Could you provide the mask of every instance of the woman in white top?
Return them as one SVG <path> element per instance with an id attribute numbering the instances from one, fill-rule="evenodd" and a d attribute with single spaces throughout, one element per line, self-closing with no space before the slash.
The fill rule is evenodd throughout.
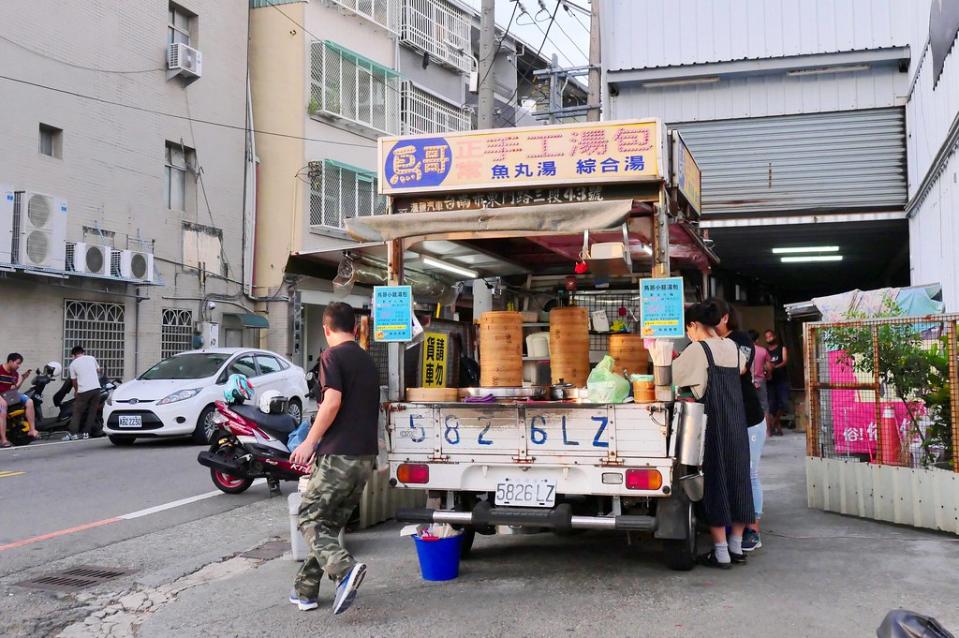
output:
<path id="1" fill-rule="evenodd" d="M 673 381 L 676 386 L 689 388 L 695 397 L 704 404 L 707 417 L 703 466 L 705 516 L 714 544 L 714 549 L 700 557 L 699 563 L 728 570 L 732 562 L 743 563 L 747 560 L 742 550 L 742 538 L 745 526 L 755 519 L 750 477 L 749 446 L 740 377 L 747 366 L 736 343 L 720 337 L 716 330 L 724 314 L 716 302 L 708 301 L 690 306 L 685 312 L 687 334 L 692 342 L 672 364 Z M 732 527 L 732 533 L 727 540 L 726 527 Z"/>

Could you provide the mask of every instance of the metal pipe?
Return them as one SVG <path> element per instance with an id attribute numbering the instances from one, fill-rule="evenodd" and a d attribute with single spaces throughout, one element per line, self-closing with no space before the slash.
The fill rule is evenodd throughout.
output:
<path id="1" fill-rule="evenodd" d="M 571 526 L 576 529 L 614 529 L 616 525 L 616 519 L 611 517 L 571 516 Z"/>
<path id="2" fill-rule="evenodd" d="M 472 518 L 473 516 L 471 512 L 441 511 L 435 511 L 433 515 L 433 522 L 438 523 L 445 523 L 463 525 L 472 523 Z"/>

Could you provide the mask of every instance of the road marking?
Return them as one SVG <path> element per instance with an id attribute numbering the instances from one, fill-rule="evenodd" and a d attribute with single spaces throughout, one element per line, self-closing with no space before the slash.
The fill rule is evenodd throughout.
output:
<path id="1" fill-rule="evenodd" d="M 25 474 L 25 471 L 0 471 L 0 478 L 4 478 L 13 477 Z"/>
<path id="2" fill-rule="evenodd" d="M 224 494 L 223 492 L 217 490 L 202 494 L 173 501 L 153 507 L 77 526 L 41 535 L 36 536 L 6 544 L 0 546 L 0 552 L 21 547 L 102 526 L 123 521 L 139 518 Z M 254 481 L 251 486 L 263 484 L 267 481 L 261 478 Z"/>
<path id="3" fill-rule="evenodd" d="M 19 451 L 48 446 L 75 443 L 79 443 L 97 441 L 102 439 L 102 437 L 97 438 L 73 440 L 67 441 L 37 442 L 33 442 L 28 445 L 19 446 L 15 446 L 8 448 L 0 448 L 0 453 L 7 451 L 12 451 L 16 450 Z"/>

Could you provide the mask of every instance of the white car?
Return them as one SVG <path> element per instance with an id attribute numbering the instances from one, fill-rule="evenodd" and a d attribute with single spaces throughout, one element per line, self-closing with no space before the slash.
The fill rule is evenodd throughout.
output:
<path id="1" fill-rule="evenodd" d="M 309 392 L 304 370 L 273 352 L 247 348 L 218 348 L 185 352 L 159 362 L 136 379 L 122 384 L 113 391 L 104 408 L 104 430 L 113 444 L 120 446 L 132 444 L 136 438 L 190 436 L 198 444 L 207 444 L 214 430 L 215 402 L 224 400 L 223 391 L 228 377 L 233 374 L 244 374 L 249 378 L 255 393 L 252 405 L 265 390 L 276 390 L 289 399 L 289 414 L 301 421 Z"/>

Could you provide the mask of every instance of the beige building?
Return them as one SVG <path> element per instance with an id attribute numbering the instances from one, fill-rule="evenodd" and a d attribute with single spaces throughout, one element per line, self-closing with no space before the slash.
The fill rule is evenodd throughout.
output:
<path id="1" fill-rule="evenodd" d="M 109 375 L 129 379 L 165 356 L 192 347 L 209 322 L 219 325 L 219 345 L 255 344 L 257 331 L 244 325 L 262 325 L 244 294 L 244 282 L 251 274 L 251 251 L 244 250 L 245 240 L 252 238 L 251 178 L 246 161 L 248 8 L 237 0 L 168 0 L 61 2 L 53 0 L 10 0 L 0 3 L 0 121 L 4 147 L 0 159 L 0 294 L 3 301 L 0 350 L 23 352 L 27 368 L 66 358 L 67 350 L 79 342 L 100 360 Z M 206 344 L 218 335 L 207 328 Z"/>

